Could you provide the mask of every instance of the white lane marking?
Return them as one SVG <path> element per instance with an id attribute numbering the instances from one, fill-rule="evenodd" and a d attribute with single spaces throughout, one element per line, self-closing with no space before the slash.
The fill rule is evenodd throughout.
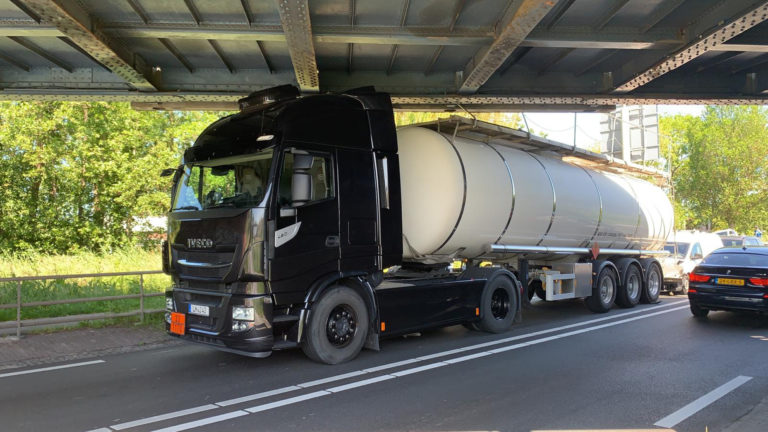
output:
<path id="1" fill-rule="evenodd" d="M 297 385 L 297 387 L 305 388 L 345 379 L 361 375 L 366 374 L 366 372 L 362 370 L 352 372 L 317 380 L 312 381 Z"/>
<path id="2" fill-rule="evenodd" d="M 108 428 L 100 428 L 98 429 L 90 430 L 85 432 L 112 432 L 112 430 Z"/>
<path id="3" fill-rule="evenodd" d="M 399 377 L 424 371 L 448 365 L 448 363 L 444 362 L 438 362 L 430 364 L 405 370 L 392 373 L 393 376 Z"/>
<path id="4" fill-rule="evenodd" d="M 660 420 L 654 424 L 655 426 L 671 428 L 683 421 L 747 382 L 753 377 L 739 376 L 690 403 L 677 411 Z"/>
<path id="5" fill-rule="evenodd" d="M 246 409 L 250 413 L 256 413 L 328 395 L 404 376 L 421 372 L 448 365 L 481 357 L 477 353 L 455 359 L 450 363 L 443 361 L 400 371 L 374 378 L 364 380 L 315 392 Z M 686 309 L 690 306 L 683 306 L 674 308 L 601 325 L 563 334 L 523 343 L 513 345 L 494 350 L 483 352 L 487 355 L 497 354 L 511 350 L 542 343 L 566 337 L 580 334 L 618 325 L 637 320 L 680 310 Z M 172 429 L 174 431 L 190 429 L 184 425 L 186 429 Z M 153 432 L 167 432 L 165 429 Z M 205 422 L 209 424 L 214 422 Z"/>
<path id="6" fill-rule="evenodd" d="M 300 386 L 291 386 L 263 392 L 242 397 L 219 402 L 217 402 L 214 404 L 223 407 L 254 400 L 268 397 L 300 389 Z"/>
<path id="7" fill-rule="evenodd" d="M 383 375 L 381 376 L 372 378 L 361 381 L 359 381 L 344 385 L 330 388 L 325 390 L 332 393 L 336 393 L 354 388 L 360 387 L 379 382 L 387 380 L 397 378 L 393 375 Z"/>
<path id="8" fill-rule="evenodd" d="M 0 378 L 36 373 L 69 368 L 77 367 L 96 364 L 105 363 L 105 360 L 94 360 L 96 361 L 91 361 L 69 364 L 57 366 L 35 369 L 8 373 L 0 374 Z"/>
<path id="9" fill-rule="evenodd" d="M 169 427 L 153 431 L 154 432 L 177 432 L 224 421 L 247 415 L 250 413 L 240 410 L 224 414 L 223 414 L 208 418 Z"/>
<path id="10" fill-rule="evenodd" d="M 631 315 L 641 314 L 658 309 L 662 309 L 683 303 L 688 303 L 687 299 L 647 308 L 617 314 L 548 329 L 488 342 L 440 352 L 415 358 L 390 363 L 344 374 L 308 382 L 298 385 L 285 387 L 215 403 L 214 404 L 223 407 L 250 401 L 305 388 L 315 385 L 328 383 L 339 380 L 345 379 L 350 376 L 362 375 L 381 371 L 411 364 L 464 352 L 517 340 L 533 337 L 576 327 L 583 326 Z M 474 358 L 490 355 L 490 351 L 463 357 L 459 359 L 447 360 L 446 363 L 456 363 Z"/>
<path id="11" fill-rule="evenodd" d="M 311 393 L 291 398 L 277 401 L 271 403 L 260 405 L 245 409 L 247 411 L 250 413 L 255 413 L 300 402 L 332 394 L 327 391 L 318 391 Z"/>
<path id="12" fill-rule="evenodd" d="M 210 404 L 173 412 L 133 421 L 110 426 L 111 429 L 118 430 L 126 429 L 175 418 L 219 408 L 217 405 Z"/>

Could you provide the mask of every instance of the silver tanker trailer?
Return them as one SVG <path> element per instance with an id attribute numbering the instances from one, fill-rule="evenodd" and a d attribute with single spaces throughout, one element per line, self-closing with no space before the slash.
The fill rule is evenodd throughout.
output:
<path id="1" fill-rule="evenodd" d="M 320 362 L 337 363 L 354 358 L 363 347 L 378 349 L 380 338 L 405 334 L 427 328 L 458 324 L 488 332 L 506 332 L 520 317 L 520 306 L 535 293 L 545 301 L 579 298 L 594 312 L 606 312 L 615 304 L 629 308 L 641 301 L 656 302 L 664 276 L 656 259 L 673 225 L 672 206 L 662 190 L 647 182 L 607 170 L 648 172 L 644 168 L 504 128 L 456 117 L 396 131 L 389 96 L 366 87 L 341 94 L 300 97 L 293 86 L 282 86 L 254 93 L 240 102 L 242 112 L 223 118 L 208 127 L 184 156 L 184 164 L 165 172 L 175 175 L 167 242 L 164 246 L 164 270 L 173 276 L 173 287 L 166 293 L 167 329 L 173 336 L 254 357 L 265 357 L 277 349 L 301 347 L 308 356 Z M 467 260 L 466 271 L 453 275 L 446 267 L 455 259 Z M 480 261 L 492 261 L 493 267 L 479 267 Z"/>

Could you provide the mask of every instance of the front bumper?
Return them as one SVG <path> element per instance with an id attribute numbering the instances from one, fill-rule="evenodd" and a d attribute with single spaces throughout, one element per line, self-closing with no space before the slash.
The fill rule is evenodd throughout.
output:
<path id="1" fill-rule="evenodd" d="M 178 334 L 171 331 L 170 319 L 166 319 L 166 330 L 169 335 L 191 342 L 205 344 L 220 350 L 236 353 L 252 357 L 266 357 L 271 354 L 274 343 L 272 324 L 272 304 L 271 297 L 267 295 L 238 295 L 214 292 L 203 292 L 178 288 L 167 292 L 165 296 L 173 298 L 174 312 L 184 314 L 185 321 L 183 334 Z M 255 312 L 254 320 L 248 322 L 248 329 L 241 331 L 233 331 L 232 306 L 252 307 Z M 207 306 L 209 312 L 207 316 L 201 316 L 188 313 L 190 304 Z"/>

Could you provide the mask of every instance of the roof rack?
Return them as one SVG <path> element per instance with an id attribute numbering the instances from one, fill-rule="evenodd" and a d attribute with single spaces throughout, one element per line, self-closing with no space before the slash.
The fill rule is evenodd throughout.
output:
<path id="1" fill-rule="evenodd" d="M 410 125 L 428 128 L 433 130 L 457 135 L 468 139 L 506 146 L 530 152 L 553 152 L 559 154 L 565 162 L 592 169 L 620 174 L 627 174 L 652 178 L 658 185 L 668 184 L 669 176 L 667 172 L 651 167 L 641 165 L 587 150 L 575 146 L 554 141 L 541 137 L 533 135 L 526 131 L 506 127 L 486 122 L 454 115 L 446 118 Z"/>

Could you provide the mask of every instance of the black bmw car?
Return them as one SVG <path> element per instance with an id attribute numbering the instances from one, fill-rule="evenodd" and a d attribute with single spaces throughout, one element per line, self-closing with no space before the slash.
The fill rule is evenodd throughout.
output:
<path id="1" fill-rule="evenodd" d="M 689 275 L 689 289 L 688 293 L 691 311 L 694 316 L 706 317 L 710 310 L 746 310 L 764 312 L 768 312 L 768 247 L 743 247 L 741 248 L 725 248 L 717 249 L 705 258 Z"/>

